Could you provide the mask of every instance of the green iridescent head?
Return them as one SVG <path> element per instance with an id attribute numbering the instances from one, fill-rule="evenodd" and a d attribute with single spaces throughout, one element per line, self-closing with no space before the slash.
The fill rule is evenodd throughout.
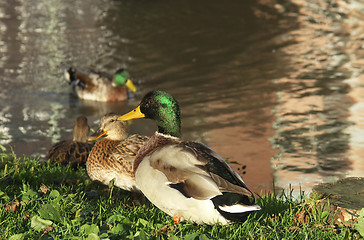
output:
<path id="1" fill-rule="evenodd" d="M 180 138 L 181 136 L 181 126 L 180 111 L 178 103 L 171 95 L 164 91 L 156 90 L 157 91 L 152 91 L 146 94 L 138 107 L 131 111 L 118 118 L 118 120 L 124 121 L 139 118 L 147 118 L 151 119 L 155 121 L 158 127 L 158 132 Z"/>
<path id="2" fill-rule="evenodd" d="M 136 88 L 130 78 L 130 75 L 128 71 L 123 69 L 118 69 L 114 75 L 112 84 L 114 85 L 112 86 L 124 86 L 128 87 L 131 91 L 135 92 L 136 90 Z"/>
<path id="3" fill-rule="evenodd" d="M 181 129 L 180 111 L 179 106 L 176 100 L 169 94 L 167 92 L 156 90 L 157 91 L 152 91 L 145 95 L 145 96 L 141 102 L 140 107 L 141 112 L 148 118 L 155 120 L 158 126 L 158 132 L 171 135 L 177 137 L 181 137 Z"/>

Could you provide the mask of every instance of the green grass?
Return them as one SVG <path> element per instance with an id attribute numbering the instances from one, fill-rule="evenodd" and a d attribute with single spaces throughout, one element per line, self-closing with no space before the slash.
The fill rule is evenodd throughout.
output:
<path id="1" fill-rule="evenodd" d="M 172 218 L 155 207 L 144 198 L 139 195 L 137 200 L 132 200 L 130 193 L 126 192 L 115 187 L 104 186 L 90 181 L 84 169 L 74 170 L 70 166 L 65 167 L 57 164 L 42 163 L 37 159 L 19 158 L 12 154 L 0 154 L 0 239 L 184 239 L 188 240 L 193 239 L 359 239 L 360 235 L 356 229 L 348 226 L 336 226 L 330 223 L 330 214 L 322 209 L 311 208 L 313 199 L 296 201 L 292 200 L 291 193 L 284 195 L 267 194 L 258 198 L 257 203 L 262 206 L 262 210 L 250 216 L 247 221 L 227 226 L 210 225 L 198 225 L 187 222 L 174 225 Z M 306 215 L 303 221 L 299 221 L 298 215 L 304 210 Z"/>

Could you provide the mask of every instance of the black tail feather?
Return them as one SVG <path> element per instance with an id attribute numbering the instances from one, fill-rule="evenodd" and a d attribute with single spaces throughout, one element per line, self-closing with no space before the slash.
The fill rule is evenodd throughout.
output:
<path id="1" fill-rule="evenodd" d="M 251 206 L 249 205 L 254 205 L 254 197 L 250 198 L 247 196 L 235 193 L 224 192 L 223 195 L 220 195 L 213 198 L 211 200 L 213 203 L 218 212 L 225 218 L 231 221 L 236 222 L 240 222 L 245 221 L 248 215 L 255 211 L 249 211 L 245 212 L 233 213 L 224 211 L 218 206 L 223 206 L 225 205 L 230 206 L 236 204 L 241 204 Z"/>
<path id="2" fill-rule="evenodd" d="M 71 67 L 69 68 L 65 71 L 66 79 L 67 79 L 69 84 L 73 83 L 72 82 L 77 80 L 76 74 L 77 70 L 75 68 Z"/>

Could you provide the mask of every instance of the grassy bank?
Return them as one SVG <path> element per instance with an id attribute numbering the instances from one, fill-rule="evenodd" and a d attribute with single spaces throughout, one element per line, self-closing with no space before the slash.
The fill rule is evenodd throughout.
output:
<path id="1" fill-rule="evenodd" d="M 307 200 L 294 201 L 288 196 L 277 196 L 273 194 L 264 195 L 257 199 L 258 204 L 262 206 L 262 210 L 250 216 L 246 222 L 227 226 L 213 226 L 192 224 L 188 222 L 174 225 L 172 218 L 166 215 L 139 195 L 134 201 L 130 194 L 117 188 L 105 186 L 90 181 L 84 169 L 76 170 L 56 164 L 40 163 L 37 159 L 19 158 L 12 154 L 1 154 L 0 167 L 0 239 L 7 239 L 360 239 L 360 225 L 338 225 L 333 223 L 330 213 L 321 209 L 312 207 L 315 201 L 311 199 Z"/>

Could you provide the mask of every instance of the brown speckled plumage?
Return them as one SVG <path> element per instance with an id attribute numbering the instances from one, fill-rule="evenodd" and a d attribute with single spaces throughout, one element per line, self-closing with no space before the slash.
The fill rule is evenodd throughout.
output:
<path id="1" fill-rule="evenodd" d="M 76 123 L 73 130 L 73 140 L 64 140 L 59 142 L 52 146 L 48 153 L 46 158 L 50 159 L 51 163 L 61 162 L 62 164 L 66 164 L 71 163 L 74 168 L 80 166 L 84 167 L 89 153 L 93 145 L 87 142 L 87 138 L 89 134 L 89 127 L 87 122 L 87 118 L 85 116 L 81 116 L 77 118 Z"/>
<path id="2" fill-rule="evenodd" d="M 133 163 L 136 155 L 141 146 L 148 140 L 148 137 L 136 135 L 127 136 L 127 127 L 125 122 L 116 121 L 118 115 L 114 113 L 109 113 L 102 118 L 99 131 L 106 133 L 106 137 L 98 141 L 92 149 L 87 161 L 87 172 L 91 179 L 99 181 L 107 185 L 113 179 L 115 179 L 114 184 L 123 189 L 131 191 L 136 191 L 138 190 L 136 186 L 133 171 Z"/>

